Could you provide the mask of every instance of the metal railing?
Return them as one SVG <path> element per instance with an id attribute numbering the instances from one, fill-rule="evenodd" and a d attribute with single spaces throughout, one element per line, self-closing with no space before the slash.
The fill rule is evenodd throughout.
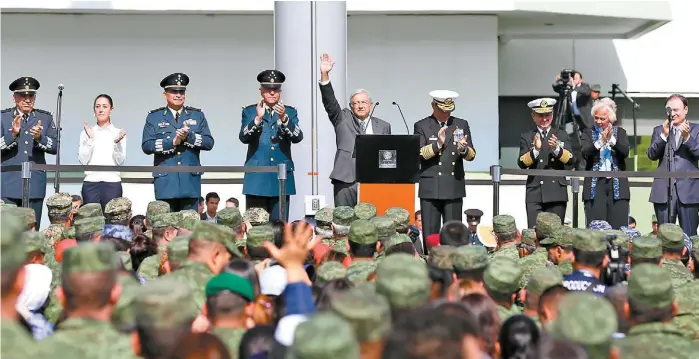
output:
<path id="1" fill-rule="evenodd" d="M 638 168 L 638 140 L 639 142 L 637 131 L 637 110 L 640 109 L 640 105 L 623 90 L 619 86 L 618 84 L 612 84 L 611 96 L 612 100 L 616 101 L 616 96 L 617 92 L 621 94 L 624 98 L 630 102 L 632 106 L 632 111 L 633 133 L 633 142 L 632 146 L 634 151 L 634 170 Z"/>
<path id="2" fill-rule="evenodd" d="M 31 162 L 22 162 L 22 165 L 13 165 L 1 166 L 0 171 L 5 172 L 21 172 L 22 184 L 22 207 L 29 207 L 31 179 L 31 171 L 62 172 L 72 171 L 119 172 L 125 173 L 142 172 L 183 173 L 201 172 L 234 173 L 277 173 L 277 177 L 279 188 L 279 214 L 280 218 L 286 218 L 286 195 L 287 167 L 285 163 L 281 163 L 276 166 L 105 166 L 83 165 L 61 165 L 39 164 Z M 231 179 L 231 182 L 235 182 L 239 183 L 239 181 Z M 57 177 L 58 182 L 61 179 Z"/>

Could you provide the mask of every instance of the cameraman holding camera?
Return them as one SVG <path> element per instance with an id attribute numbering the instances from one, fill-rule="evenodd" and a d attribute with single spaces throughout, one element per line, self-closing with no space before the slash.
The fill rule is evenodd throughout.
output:
<path id="1" fill-rule="evenodd" d="M 585 129 L 592 128 L 593 124 L 593 119 L 591 113 L 592 102 L 590 85 L 584 82 L 581 72 L 570 69 L 563 69 L 556 77 L 552 87 L 555 92 L 559 94 L 558 105 L 556 112 L 556 125 L 564 126 L 570 123 L 577 125 L 569 129 L 565 129 L 571 139 L 572 148 L 575 161 L 574 165 L 577 170 L 585 170 L 585 163 L 584 159 L 581 155 L 580 135 Z M 565 112 L 561 115 L 561 108 Z M 562 100 L 566 98 L 565 102 Z"/>

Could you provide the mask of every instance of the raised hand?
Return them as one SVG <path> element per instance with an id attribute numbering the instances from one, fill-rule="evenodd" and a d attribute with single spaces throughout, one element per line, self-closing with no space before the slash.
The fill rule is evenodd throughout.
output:
<path id="1" fill-rule="evenodd" d="M 612 135 L 611 126 L 608 126 L 608 127 L 604 129 L 602 134 L 603 140 L 605 143 L 609 141 Z"/>
<path id="2" fill-rule="evenodd" d="M 685 142 L 689 140 L 690 134 L 690 126 L 688 121 L 687 123 L 686 119 L 680 126 L 679 128 L 682 134 L 683 138 L 683 139 Z"/>
<path id="3" fill-rule="evenodd" d="M 273 109 L 277 114 L 280 120 L 284 123 L 286 122 L 285 113 L 285 107 L 282 103 L 278 103 L 273 106 Z"/>
<path id="4" fill-rule="evenodd" d="M 331 58 L 327 53 L 325 53 L 321 56 L 320 71 L 321 73 L 328 74 L 333 69 L 334 65 L 334 63 Z"/>
<path id="5" fill-rule="evenodd" d="M 468 145 L 467 138 L 468 135 L 464 135 L 458 142 L 457 140 L 457 149 L 460 151 L 464 151 Z"/>
<path id="6" fill-rule="evenodd" d="M 92 127 L 86 122 L 83 123 L 84 130 L 89 139 L 93 139 L 94 137 L 94 132 L 93 134 Z"/>
<path id="7" fill-rule="evenodd" d="M 441 128 L 438 133 L 438 146 L 441 148 L 444 144 L 446 136 L 446 131 L 448 126 L 445 126 Z"/>
<path id="8" fill-rule="evenodd" d="M 258 103 L 256 107 L 256 111 L 255 124 L 258 125 L 261 123 L 262 119 L 264 116 L 265 110 L 263 105 L 263 101 L 261 98 Z"/>
<path id="9" fill-rule="evenodd" d="M 12 133 L 13 137 L 17 137 L 20 131 L 21 127 L 21 119 L 22 115 L 20 114 L 14 118 L 14 119 L 12 123 Z"/>
<path id="10" fill-rule="evenodd" d="M 551 135 L 548 140 L 548 144 L 551 149 L 555 149 L 558 145 L 558 140 L 555 134 L 551 134 Z"/>
<path id="11" fill-rule="evenodd" d="M 115 143 L 119 143 L 126 135 L 126 131 L 122 129 L 120 131 L 118 135 L 114 141 Z"/>
<path id="12" fill-rule="evenodd" d="M 539 132 L 535 135 L 533 144 L 535 150 L 540 151 L 542 145 L 541 136 Z"/>
<path id="13" fill-rule="evenodd" d="M 43 128 L 41 121 L 42 120 L 39 120 L 36 125 L 31 128 L 30 133 L 34 139 L 38 141 L 40 139 L 41 135 L 41 131 Z"/>
<path id="14" fill-rule="evenodd" d="M 669 136 L 669 132 L 670 124 L 669 120 L 666 119 L 663 124 L 662 132 L 664 137 L 666 138 Z"/>

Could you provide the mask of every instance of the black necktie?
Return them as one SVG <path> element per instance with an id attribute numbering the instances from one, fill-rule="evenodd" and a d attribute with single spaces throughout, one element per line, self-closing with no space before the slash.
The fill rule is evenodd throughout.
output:
<path id="1" fill-rule="evenodd" d="M 22 120 L 25 124 L 27 122 L 28 118 L 28 114 L 23 114 L 22 116 Z"/>
<path id="2" fill-rule="evenodd" d="M 178 113 L 177 111 L 175 115 L 175 121 L 177 125 L 179 120 L 180 115 L 179 111 Z"/>
<path id="3" fill-rule="evenodd" d="M 546 138 L 548 133 L 548 130 L 544 130 L 542 134 L 543 134 L 543 138 Z"/>
<path id="4" fill-rule="evenodd" d="M 446 122 L 442 122 L 441 125 L 441 127 L 446 127 L 447 125 L 447 123 Z"/>

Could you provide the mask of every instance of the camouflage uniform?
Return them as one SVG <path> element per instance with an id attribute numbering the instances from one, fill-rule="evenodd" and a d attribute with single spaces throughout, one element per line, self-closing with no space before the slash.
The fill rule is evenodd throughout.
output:
<path id="1" fill-rule="evenodd" d="M 559 228 L 563 226 L 561 219 L 557 214 L 553 213 L 546 212 L 542 212 L 537 215 L 536 222 L 535 230 L 539 241 L 551 235 Z"/>
<path id="2" fill-rule="evenodd" d="M 105 224 L 105 217 L 89 217 L 74 222 L 76 236 L 88 234 L 98 232 L 102 232 L 104 228 Z"/>
<path id="3" fill-rule="evenodd" d="M 75 216 L 75 220 L 78 220 L 86 218 L 95 217 L 99 216 L 100 217 L 104 216 L 100 203 L 88 203 L 81 206 L 78 210 Z"/>
<path id="4" fill-rule="evenodd" d="M 410 223 L 410 218 L 411 214 L 406 209 L 399 207 L 391 207 L 386 210 L 385 216 L 392 218 L 396 224 L 396 232 L 400 233 L 407 234 Z"/>
<path id="5" fill-rule="evenodd" d="M 269 225 L 269 213 L 265 209 L 257 207 L 253 207 L 247 209 L 244 213 L 243 217 L 243 221 L 249 223 L 253 227 L 263 225 Z"/>
<path id="6" fill-rule="evenodd" d="M 694 347 L 691 341 L 671 323 L 653 322 L 632 325 L 626 337 L 616 342 L 622 358 L 646 359 L 659 358 L 672 358 L 680 359 L 694 357 L 699 353 L 699 347 Z M 652 264 L 640 264 L 632 269 L 628 284 L 628 300 L 644 307 L 663 310 L 672 306 L 674 299 L 673 284 L 671 283 L 669 271 Z"/>
<path id="7" fill-rule="evenodd" d="M 62 239 L 75 237 L 69 237 L 68 229 L 62 224 L 51 224 L 43 232 L 46 239 L 46 245 L 47 251 L 45 257 L 45 264 L 52 272 L 51 288 L 49 298 L 49 304 L 44 313 L 48 321 L 55 322 L 58 318 L 62 309 L 59 301 L 55 294 L 55 288 L 60 284 L 61 278 L 61 264 L 56 260 L 55 253 L 55 247 Z M 71 212 L 72 208 L 72 198 L 69 194 L 63 193 L 57 193 L 52 195 L 46 200 L 46 204 L 49 216 L 60 214 L 65 215 Z M 70 227 L 74 232 L 74 228 Z"/>
<path id="8" fill-rule="evenodd" d="M 170 264 L 170 268 L 173 272 L 177 270 L 186 262 L 189 252 L 189 244 L 190 236 L 178 236 L 168 244 L 167 249 L 168 261 Z"/>
<path id="9" fill-rule="evenodd" d="M 699 340 L 699 299 L 699 281 L 695 279 L 695 281 L 682 285 L 675 290 L 675 297 L 677 301 L 678 307 L 677 315 L 673 319 L 672 324 L 695 341 Z"/>
<path id="10" fill-rule="evenodd" d="M 132 202 L 127 198 L 123 197 L 119 197 L 111 200 L 106 204 L 104 212 L 104 216 L 107 224 L 119 224 L 130 220 L 132 212 Z"/>
<path id="11" fill-rule="evenodd" d="M 196 211 L 192 210 L 183 210 L 179 212 L 180 222 L 178 228 L 184 229 L 192 231 L 196 225 L 200 222 L 200 215 Z M 218 220 L 218 214 L 217 217 Z"/>
<path id="12" fill-rule="evenodd" d="M 107 355 L 112 358 L 135 358 L 132 349 L 130 336 L 119 333 L 110 322 L 81 317 L 70 317 L 60 324 L 60 329 L 50 336 L 40 342 L 39 347 L 44 355 L 51 356 L 59 352 L 61 356 L 73 358 L 97 358 Z M 110 244 L 102 243 L 85 242 L 65 250 L 62 265 L 62 271 L 68 275 L 75 274 L 84 274 L 110 272 L 115 272 L 118 266 L 117 255 Z"/>
<path id="13" fill-rule="evenodd" d="M 517 231 L 515 219 L 509 215 L 498 215 L 493 218 L 493 231 L 496 237 L 500 235 L 513 233 Z M 501 247 L 491 255 L 491 259 L 499 258 L 503 257 L 515 260 L 519 260 L 519 252 L 516 246 L 516 241 L 512 241 Z M 502 245 L 501 241 L 498 239 L 498 245 Z"/>
<path id="14" fill-rule="evenodd" d="M 489 260 L 486 248 L 482 246 L 475 246 L 472 245 L 468 246 L 462 246 L 457 248 L 455 252 L 452 253 L 452 264 L 458 278 L 460 272 L 482 269 L 487 267 Z"/>
<path id="15" fill-rule="evenodd" d="M 411 239 L 408 235 L 404 234 L 394 234 L 394 235 L 390 237 L 388 241 L 385 242 L 385 250 L 387 250 L 394 246 L 405 243 L 410 243 L 411 245 L 413 244 Z"/>
<path id="16" fill-rule="evenodd" d="M 582 346 L 590 359 L 609 359 L 612 348 L 612 335 L 617 331 L 618 325 L 617 315 L 610 301 L 588 292 L 573 292 L 565 295 L 559 305 L 559 316 L 547 327 L 547 331 L 552 338 L 572 341 Z"/>
<path id="17" fill-rule="evenodd" d="M 365 202 L 359 202 L 354 208 L 355 213 L 358 219 L 369 220 L 373 218 L 377 215 L 377 209 L 373 204 Z"/>
<path id="18" fill-rule="evenodd" d="M 369 281 L 368 280 L 368 276 L 375 272 L 377 267 L 377 263 L 373 261 L 367 260 L 361 260 L 357 261 L 354 261 L 348 266 L 347 271 L 347 279 L 355 285 Z"/>
<path id="19" fill-rule="evenodd" d="M 538 302 L 538 300 L 544 292 L 550 288 L 557 286 L 562 286 L 563 282 L 563 277 L 559 271 L 555 268 L 547 267 L 539 267 L 532 272 L 530 277 L 526 286 L 527 296 L 534 296 Z M 541 329 L 541 323 L 537 314 L 533 316 L 529 315 L 530 318 L 534 320 L 539 328 Z"/>
<path id="20" fill-rule="evenodd" d="M 21 219 L 14 214 L 3 214 L 0 218 L 0 268 L 3 273 L 18 271 L 25 263 L 27 258 L 26 251 L 23 244 L 19 239 L 19 235 L 26 228 L 21 228 Z M 0 335 L 2 339 L 2 344 L 0 347 L 0 357 L 5 358 L 22 358 L 34 356 L 36 343 L 28 332 L 18 321 L 7 318 L 3 318 L 0 322 Z"/>
<path id="21" fill-rule="evenodd" d="M 23 243 L 27 254 L 34 252 L 38 252 L 46 254 L 45 243 L 45 239 L 44 235 L 40 232 L 24 232 L 20 235 L 20 239 Z"/>
<path id="22" fill-rule="evenodd" d="M 391 315 L 390 306 L 386 298 L 364 287 L 356 287 L 335 296 L 331 300 L 331 310 L 348 322 L 351 326 L 357 339 L 361 343 L 367 343 L 376 342 L 384 339 L 388 334 L 391 328 Z"/>
<path id="23" fill-rule="evenodd" d="M 337 279 L 346 278 L 347 274 L 347 270 L 342 264 L 338 262 L 331 261 L 322 264 L 318 268 L 316 273 L 317 283 L 326 283 L 333 280 Z"/>
<path id="24" fill-rule="evenodd" d="M 547 232 L 547 237 L 540 241 L 541 245 L 546 247 L 553 246 L 565 246 L 569 248 L 572 247 L 575 229 L 567 226 L 559 226 L 551 232 Z M 565 259 L 557 264 L 556 266 L 564 277 L 573 273 L 572 263 L 569 259 Z"/>
<path id="25" fill-rule="evenodd" d="M 148 203 L 146 213 L 146 217 L 149 221 L 153 221 L 153 218 L 157 215 L 163 214 L 171 212 L 170 206 L 167 202 L 159 200 L 155 200 Z"/>
<path id="26" fill-rule="evenodd" d="M 395 223 L 392 218 L 384 216 L 376 216 L 370 219 L 370 221 L 375 227 L 377 232 L 378 239 L 383 245 L 393 236 L 397 234 L 395 229 L 396 227 Z"/>
<path id="27" fill-rule="evenodd" d="M 633 244 L 633 248 L 630 254 L 631 260 L 631 265 L 633 266 L 635 260 L 640 259 L 658 259 L 662 258 L 662 248 L 661 241 L 656 237 L 643 236 L 635 239 Z"/>
<path id="28" fill-rule="evenodd" d="M 358 219 L 351 224 L 348 236 L 348 241 L 354 243 L 362 245 L 375 245 L 378 240 L 378 236 L 376 227 L 368 220 L 364 220 Z"/>
<path id="29" fill-rule="evenodd" d="M 205 289 L 207 298 L 215 297 L 224 291 L 232 293 L 241 297 L 249 302 L 253 302 L 255 298 L 254 289 L 252 283 L 248 280 L 238 275 L 226 272 L 222 272 L 210 280 L 206 285 Z M 225 343 L 232 358 L 238 358 L 240 343 L 246 329 L 242 327 L 214 327 L 212 333 L 216 335 Z"/>
<path id="30" fill-rule="evenodd" d="M 457 248 L 449 245 L 439 245 L 441 246 L 434 247 L 430 253 L 429 260 L 428 262 L 434 267 L 444 270 L 453 271 L 454 267 L 452 260 L 453 260 L 453 255 L 457 250 Z"/>
<path id="31" fill-rule="evenodd" d="M 113 326 L 122 332 L 129 332 L 133 330 L 135 326 L 135 318 L 133 312 L 133 304 L 137 291 L 141 287 L 141 283 L 137 280 L 129 273 L 119 273 L 117 276 L 117 280 L 122 286 L 121 294 L 115 307 L 111 315 L 111 322 Z"/>
<path id="32" fill-rule="evenodd" d="M 138 269 L 138 274 L 147 280 L 152 280 L 158 277 L 160 264 L 162 260 L 162 253 L 166 250 L 167 246 L 159 244 L 157 254 L 145 258 L 141 263 Z M 151 220 L 153 228 L 178 227 L 181 217 L 178 213 L 167 212 L 165 213 L 154 215 Z"/>
<path id="33" fill-rule="evenodd" d="M 314 228 L 314 232 L 316 236 L 321 238 L 321 243 L 325 244 L 329 246 L 332 239 L 333 238 L 332 231 L 333 209 L 329 207 L 326 207 L 321 209 L 316 212 L 314 218 L 316 223 Z"/>
<path id="34" fill-rule="evenodd" d="M 422 305 L 427 302 L 429 298 L 431 285 L 426 264 L 407 254 L 398 253 L 387 257 L 379 264 L 376 270 L 376 292 L 386 297 L 392 309 L 413 309 Z"/>
<path id="35" fill-rule="evenodd" d="M 679 225 L 666 223 L 667 224 L 661 224 L 658 229 L 658 237 L 660 240 L 663 249 L 674 249 L 678 250 L 684 248 L 684 233 Z M 674 289 L 694 280 L 694 276 L 684 264 L 680 260 L 670 259 L 663 259 L 661 265 L 669 271 Z"/>
<path id="36" fill-rule="evenodd" d="M 506 257 L 500 257 L 492 260 L 486 269 L 483 276 L 485 286 L 490 292 L 506 295 L 510 295 L 514 293 L 518 290 L 522 272 L 517 261 Z M 497 308 L 502 322 L 503 322 L 512 315 L 521 314 L 521 311 L 513 303 L 509 309 L 499 304 Z"/>
<path id="37" fill-rule="evenodd" d="M 124 270 L 128 271 L 132 271 L 133 269 L 132 264 L 131 257 L 129 253 L 122 251 L 118 251 L 117 254 L 120 262 Z"/>
<path id="38" fill-rule="evenodd" d="M 313 315 L 309 320 L 298 325 L 294 333 L 293 345 L 287 350 L 287 357 L 292 357 L 296 359 L 313 359 L 322 358 L 345 359 L 355 359 L 360 357 L 360 350 L 358 342 L 350 325 L 338 315 L 331 312 L 323 312 Z"/>
<path id="39" fill-rule="evenodd" d="M 173 272 L 171 276 L 186 283 L 189 287 L 194 299 L 196 305 L 200 310 L 206 299 L 204 288 L 207 282 L 215 275 L 208 266 L 204 263 L 196 261 L 186 261 L 178 271 Z M 240 258 L 242 255 L 235 246 L 234 239 L 234 233 L 230 228 L 212 223 L 208 222 L 201 222 L 192 233 L 190 240 L 195 240 L 221 244 L 231 253 L 233 258 Z"/>
<path id="40" fill-rule="evenodd" d="M 223 225 L 230 228 L 235 231 L 240 227 L 243 222 L 243 217 L 238 208 L 232 207 L 226 207 L 217 213 L 217 224 Z M 246 245 L 246 238 L 236 238 L 235 243 L 236 247 L 242 250 Z"/>
<path id="41" fill-rule="evenodd" d="M 268 225 L 259 225 L 261 226 L 256 226 L 250 229 L 247 234 L 246 244 L 247 248 L 259 248 L 263 247 L 264 242 L 274 242 L 274 231 L 272 227 Z"/>
<path id="42" fill-rule="evenodd" d="M 22 207 L 13 207 L 15 208 L 5 209 L 1 212 L 5 213 L 8 210 L 17 212 L 23 222 L 23 228 L 28 228 L 31 226 L 35 226 L 37 222 L 36 219 L 36 215 L 34 209 L 30 208 Z"/>

